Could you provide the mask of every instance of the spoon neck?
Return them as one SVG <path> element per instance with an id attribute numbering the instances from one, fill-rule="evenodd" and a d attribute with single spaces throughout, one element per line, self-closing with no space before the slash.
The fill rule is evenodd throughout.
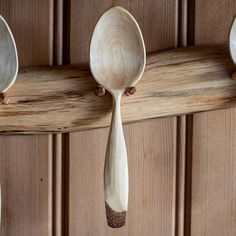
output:
<path id="1" fill-rule="evenodd" d="M 119 91 L 113 91 L 112 94 L 113 98 L 115 102 L 116 103 L 120 103 L 123 92 Z"/>
<path id="2" fill-rule="evenodd" d="M 119 114 L 120 110 L 121 104 L 121 99 L 122 95 L 118 95 L 114 96 L 113 94 L 113 100 L 114 112 L 117 113 L 118 112 Z"/>
<path id="3" fill-rule="evenodd" d="M 117 126 L 121 126 L 122 122 L 121 121 L 121 101 L 122 93 L 116 93 L 118 94 L 113 94 L 113 109 L 112 122 L 114 126 Z M 117 124 L 115 125 L 115 122 Z"/>

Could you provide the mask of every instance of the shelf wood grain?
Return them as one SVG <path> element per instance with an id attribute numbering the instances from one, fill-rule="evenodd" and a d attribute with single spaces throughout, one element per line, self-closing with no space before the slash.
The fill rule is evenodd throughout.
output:
<path id="1" fill-rule="evenodd" d="M 236 106 L 236 82 L 230 79 L 230 74 L 236 69 L 229 56 L 227 46 L 223 45 L 217 46 L 204 46 L 175 49 L 149 55 L 145 72 L 143 78 L 137 85 L 137 93 L 131 97 L 124 97 L 122 107 L 122 114 L 124 123 L 153 118 L 175 115 L 187 114 L 202 111 L 206 111 Z M 96 87 L 96 83 L 91 75 L 87 65 L 83 66 L 79 65 L 71 65 L 67 66 L 47 67 L 36 67 L 22 68 L 15 85 L 10 89 L 8 94 L 12 102 L 8 105 L 0 105 L 0 133 L 34 133 L 57 132 L 68 132 L 109 126 L 112 106 L 112 100 L 110 96 L 99 97 L 95 96 L 94 91 Z"/>

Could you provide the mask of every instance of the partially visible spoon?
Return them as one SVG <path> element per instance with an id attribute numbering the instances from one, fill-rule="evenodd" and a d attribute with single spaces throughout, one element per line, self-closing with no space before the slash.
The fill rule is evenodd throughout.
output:
<path id="1" fill-rule="evenodd" d="M 122 227 L 125 223 L 126 215 L 128 204 L 128 175 L 127 152 L 123 133 L 120 108 L 122 95 L 128 87 L 134 86 L 140 79 L 143 74 L 146 62 L 146 52 L 144 42 L 141 31 L 134 17 L 127 11 L 120 7 L 113 7 L 104 13 L 96 24 L 92 37 L 90 47 L 90 65 L 91 71 L 96 81 L 109 91 L 112 95 L 114 100 L 112 119 L 107 146 L 104 175 L 104 186 L 106 210 L 108 225 L 114 228 Z"/>
<path id="2" fill-rule="evenodd" d="M 1 97 L 2 102 L 7 102 L 4 97 L 4 93 L 13 85 L 16 79 L 18 71 L 18 58 L 16 46 L 12 33 L 8 25 L 2 16 L 0 14 L 0 89 Z"/>
<path id="3" fill-rule="evenodd" d="M 229 49 L 231 57 L 235 65 L 236 63 L 236 17 L 235 17 L 232 23 L 229 35 Z"/>

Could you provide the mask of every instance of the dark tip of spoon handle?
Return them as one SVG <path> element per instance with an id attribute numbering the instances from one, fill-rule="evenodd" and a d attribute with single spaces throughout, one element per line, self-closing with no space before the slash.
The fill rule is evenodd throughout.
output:
<path id="1" fill-rule="evenodd" d="M 117 212 L 111 209 L 111 208 L 105 201 L 106 210 L 107 222 L 110 227 L 115 228 L 119 228 L 125 225 L 126 217 L 126 213 L 127 213 L 126 211 L 122 212 Z"/>

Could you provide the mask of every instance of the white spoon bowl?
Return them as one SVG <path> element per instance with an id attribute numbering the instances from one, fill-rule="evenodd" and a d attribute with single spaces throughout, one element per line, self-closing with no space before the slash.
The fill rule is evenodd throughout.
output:
<path id="1" fill-rule="evenodd" d="M 14 83 L 16 79 L 18 71 L 18 58 L 16 46 L 13 36 L 10 29 L 8 25 L 2 16 L 0 14 L 0 93 L 5 93 Z"/>

